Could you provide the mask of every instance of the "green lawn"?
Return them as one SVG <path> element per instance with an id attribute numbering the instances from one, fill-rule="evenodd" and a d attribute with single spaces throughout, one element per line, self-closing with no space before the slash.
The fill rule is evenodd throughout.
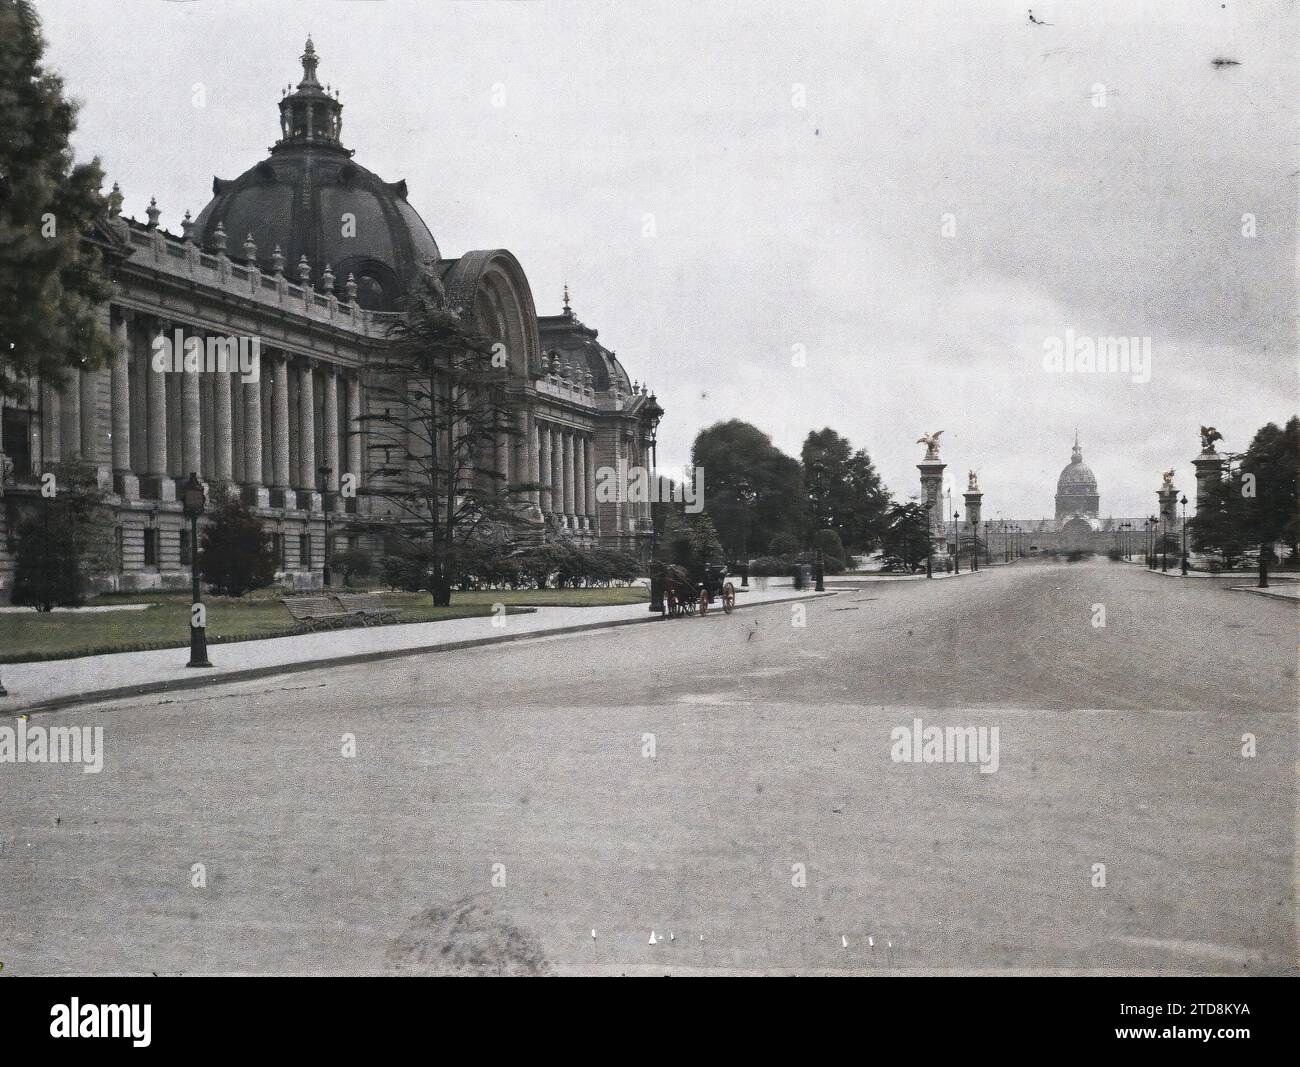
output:
<path id="1" fill-rule="evenodd" d="M 70 658 L 115 652 L 188 646 L 190 597 L 172 592 L 108 594 L 94 599 L 93 604 L 148 603 L 144 610 L 87 613 L 57 612 L 49 614 L 30 612 L 0 613 L 0 663 Z M 435 609 L 428 594 L 386 593 L 380 599 L 385 606 L 401 608 L 400 624 L 488 615 L 494 604 L 505 604 L 508 614 L 523 612 L 537 606 L 592 606 L 633 603 L 648 599 L 644 587 L 607 589 L 453 592 L 451 607 Z M 298 630 L 279 599 L 279 591 L 263 591 L 245 598 L 206 597 L 209 644 L 288 635 Z"/>

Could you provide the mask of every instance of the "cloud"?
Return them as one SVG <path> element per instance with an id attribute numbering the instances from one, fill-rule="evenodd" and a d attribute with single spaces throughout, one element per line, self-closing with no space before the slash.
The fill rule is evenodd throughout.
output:
<path id="1" fill-rule="evenodd" d="M 554 312 L 567 280 L 578 313 L 665 404 L 659 456 L 683 463 L 697 429 L 722 417 L 747 417 L 794 454 L 808 430 L 830 424 L 870 451 L 897 494 L 915 492 L 918 433 L 944 427 L 944 455 L 954 470 L 979 469 L 989 514 L 1046 515 L 1077 424 L 1107 514 L 1149 510 L 1160 471 L 1174 465 L 1188 487 L 1199 424 L 1214 423 L 1238 449 L 1265 420 L 1283 421 L 1295 408 L 1294 169 L 1289 106 L 1295 96 L 1294 5 L 1099 2 L 1034 8 L 1051 27 L 1030 26 L 1020 3 L 682 5 L 668 0 L 611 5 L 294 4 L 270 16 L 262 3 L 148 5 L 45 0 L 51 62 L 85 103 L 77 144 L 83 155 L 99 153 L 137 215 L 156 193 L 168 226 L 207 202 L 212 174 L 233 178 L 261 158 L 277 133 L 275 102 L 311 29 L 325 79 L 343 92 L 345 141 L 361 162 L 391 181 L 403 176 L 445 254 L 504 245 L 520 256 L 541 313 Z M 1152 338 L 1152 382 L 1044 374 L 1042 341 L 1065 332 Z M 193 83 L 207 86 L 207 107 L 191 105 Z M 807 367 L 790 366 L 795 344 L 807 348 Z M 1209 61 L 1226 53 L 1242 65 L 1216 70 Z M 1242 236 L 1244 215 L 1256 219 L 1255 237 Z"/>

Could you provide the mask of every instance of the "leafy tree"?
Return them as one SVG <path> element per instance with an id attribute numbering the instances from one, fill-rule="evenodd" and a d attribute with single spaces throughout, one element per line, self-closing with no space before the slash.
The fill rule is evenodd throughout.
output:
<path id="1" fill-rule="evenodd" d="M 1300 513 L 1297 509 L 1297 489 L 1300 476 L 1300 418 L 1293 416 L 1283 429 L 1270 422 L 1258 431 L 1241 460 L 1240 469 L 1244 507 L 1241 512 L 1245 534 L 1250 543 L 1259 546 L 1259 587 L 1268 587 L 1268 568 L 1274 557 L 1274 546 L 1280 542 L 1290 545 L 1294 553 L 1300 529 Z"/>
<path id="2" fill-rule="evenodd" d="M 807 497 L 808 530 L 832 529 L 837 533 L 843 543 L 851 549 L 866 550 L 874 547 L 878 542 L 884 527 L 889 498 L 871 461 L 864 450 L 853 451 L 850 442 L 829 427 L 808 434 L 801 451 L 801 462 Z"/>
<path id="3" fill-rule="evenodd" d="M 665 530 L 659 542 L 656 561 L 660 565 L 674 565 L 682 567 L 692 576 L 698 574 L 705 564 L 724 560 L 725 553 L 709 513 L 688 514 L 681 506 L 667 506 L 665 510 Z"/>
<path id="4" fill-rule="evenodd" d="M 825 561 L 831 561 L 842 564 L 846 562 L 847 554 L 839 535 L 834 529 L 823 529 L 816 532 L 813 536 L 813 548 L 815 552 L 820 552 Z"/>
<path id="5" fill-rule="evenodd" d="M 1300 514 L 1297 509 L 1297 481 L 1300 476 L 1300 419 L 1293 416 L 1282 429 L 1272 422 L 1259 429 L 1245 454 L 1229 454 L 1225 477 L 1210 486 L 1191 523 L 1192 545 L 1199 551 L 1219 553 L 1226 567 L 1232 568 L 1250 551 L 1258 552 L 1259 586 L 1268 587 L 1268 568 L 1275 558 L 1274 545 L 1285 542 L 1295 555 L 1300 528 Z"/>
<path id="6" fill-rule="evenodd" d="M 371 575 L 373 571 L 373 562 L 369 554 L 359 547 L 347 549 L 331 556 L 331 564 L 334 570 L 343 575 L 344 585 L 352 585 L 354 579 L 363 579 Z"/>
<path id="7" fill-rule="evenodd" d="M 802 503 L 804 495 L 799 463 L 774 446 L 769 436 L 750 423 L 732 419 L 700 430 L 692 447 L 692 464 L 704 468 L 704 506 L 728 555 L 738 559 L 767 544 L 780 532 L 797 537 L 803 534 Z"/>
<path id="8" fill-rule="evenodd" d="M 198 560 L 200 577 L 218 594 L 239 597 L 254 589 L 266 587 L 274 583 L 277 566 L 271 534 L 266 531 L 263 523 L 236 494 L 217 489 L 213 491 L 215 506 L 201 532 L 201 549 Z"/>
<path id="9" fill-rule="evenodd" d="M 116 571 L 119 565 L 113 528 L 113 513 L 97 483 L 95 468 L 79 463 L 52 464 L 46 473 L 51 474 L 53 495 L 32 503 L 17 524 L 15 569 L 11 599 L 15 605 L 35 606 L 46 613 L 56 606 L 82 606 L 99 576 Z"/>
<path id="10" fill-rule="evenodd" d="M 578 547 L 566 538 L 556 538 L 544 542 L 525 553 L 520 560 L 519 569 L 534 581 L 538 589 L 545 589 L 553 581 L 556 588 L 567 588 L 584 571 L 584 562 Z"/>
<path id="11" fill-rule="evenodd" d="M 65 98 L 61 79 L 42 66 L 45 44 L 37 15 L 28 0 L 0 0 L 0 279 L 0 397 L 23 397 L 26 378 L 33 374 L 52 384 L 63 384 L 71 366 L 99 366 L 109 358 L 110 348 L 98 309 L 110 298 L 110 286 L 97 251 L 83 239 L 106 205 L 99 191 L 104 179 L 98 160 L 75 165 L 69 139 L 75 127 L 76 107 Z"/>
<path id="12" fill-rule="evenodd" d="M 773 537 L 769 543 L 768 548 L 769 554 L 773 556 L 795 556 L 802 548 L 800 541 L 791 534 L 783 532 Z"/>
<path id="13" fill-rule="evenodd" d="M 435 605 L 449 605 L 453 576 L 461 570 L 457 557 L 474 551 L 474 545 L 507 528 L 525 506 L 520 497 L 533 485 L 509 485 L 496 465 L 497 445 L 516 434 L 506 367 L 497 360 L 498 344 L 447 308 L 440 284 L 427 268 L 415 280 L 404 315 L 391 329 L 395 344 L 386 368 L 386 383 L 371 390 L 380 410 L 360 417 L 369 452 L 382 458 L 363 492 L 387 505 L 387 513 L 374 524 L 389 540 L 403 542 L 406 556 L 424 568 L 420 587 L 430 589 Z"/>
<path id="14" fill-rule="evenodd" d="M 885 556 L 900 559 L 911 570 L 924 565 L 931 552 L 931 536 L 929 511 L 923 504 L 916 502 L 896 503 L 889 509 L 882 539 L 882 546 Z"/>
<path id="15" fill-rule="evenodd" d="M 411 592 L 418 592 L 423 588 L 427 578 L 427 565 L 415 554 L 398 550 L 384 556 L 381 565 L 381 580 L 387 589 Z"/>
<path id="16" fill-rule="evenodd" d="M 1240 473 L 1236 468 L 1240 456 L 1230 456 L 1226 476 L 1210 485 L 1204 499 L 1198 502 L 1197 513 L 1189 522 L 1192 546 L 1197 552 L 1218 553 L 1227 569 L 1235 568 L 1249 548 L 1244 514 L 1247 503 L 1242 495 Z"/>

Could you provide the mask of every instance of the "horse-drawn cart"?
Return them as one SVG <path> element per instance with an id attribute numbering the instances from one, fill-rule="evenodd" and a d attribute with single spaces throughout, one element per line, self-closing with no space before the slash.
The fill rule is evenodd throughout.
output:
<path id="1" fill-rule="evenodd" d="M 668 617 L 678 617 L 683 615 L 706 614 L 711 606 L 720 604 L 725 613 L 730 614 L 735 606 L 736 592 L 733 583 L 727 580 L 727 568 L 720 564 L 707 564 L 694 576 L 684 567 L 677 565 L 668 565 L 663 568 L 663 614 Z"/>

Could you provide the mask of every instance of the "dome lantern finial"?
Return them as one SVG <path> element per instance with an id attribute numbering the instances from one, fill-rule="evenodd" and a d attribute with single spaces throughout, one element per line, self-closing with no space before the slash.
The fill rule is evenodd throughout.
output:
<path id="1" fill-rule="evenodd" d="M 281 138 L 272 150 L 291 145 L 323 145 L 340 148 L 341 118 L 342 105 L 337 91 L 322 86 L 317 77 L 318 56 L 309 35 L 300 59 L 303 67 L 303 77 L 296 87 L 282 95 L 279 104 L 281 119 Z"/>
<path id="2" fill-rule="evenodd" d="M 571 316 L 572 313 L 570 305 L 570 294 L 568 286 L 566 282 L 563 289 L 563 313 L 567 316 Z"/>
<path id="3" fill-rule="evenodd" d="M 1078 431 L 1076 427 L 1075 438 L 1072 453 L 1072 463 L 1080 463 L 1082 460 L 1082 455 L 1078 437 Z"/>
<path id="4" fill-rule="evenodd" d="M 319 86 L 316 76 L 318 60 L 310 33 L 306 40 L 303 53 L 300 59 L 303 67 L 304 75 L 303 79 L 299 86 L 300 89 L 309 86 Z"/>

